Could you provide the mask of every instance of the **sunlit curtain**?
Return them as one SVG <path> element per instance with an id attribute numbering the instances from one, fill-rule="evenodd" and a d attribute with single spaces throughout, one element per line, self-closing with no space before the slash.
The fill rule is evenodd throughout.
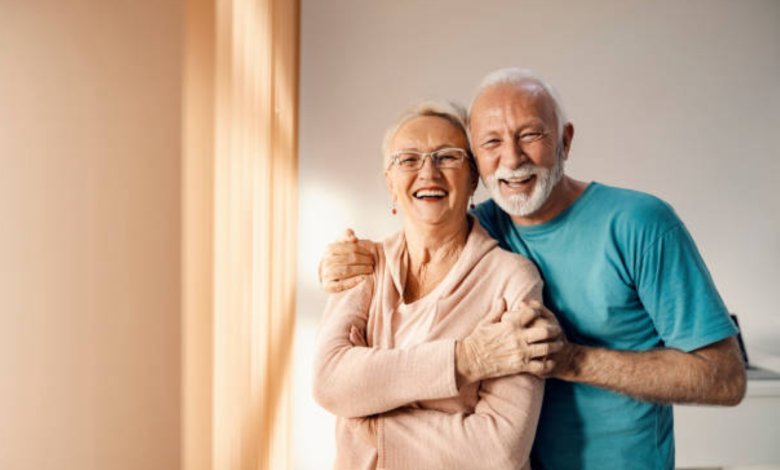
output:
<path id="1" fill-rule="evenodd" d="M 290 389 L 296 254 L 297 109 L 299 8 L 298 0 L 187 0 L 184 78 L 184 179 L 183 264 L 184 278 L 182 452 L 184 470 L 282 470 L 290 468 Z"/>

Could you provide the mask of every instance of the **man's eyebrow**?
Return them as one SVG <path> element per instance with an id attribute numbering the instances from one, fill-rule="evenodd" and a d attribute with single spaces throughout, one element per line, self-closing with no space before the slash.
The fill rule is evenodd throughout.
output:
<path id="1" fill-rule="evenodd" d="M 476 138 L 480 140 L 488 137 L 495 136 L 501 134 L 496 130 L 488 130 L 486 131 L 485 131 L 475 135 Z"/>
<path id="2" fill-rule="evenodd" d="M 530 128 L 547 128 L 546 124 L 543 120 L 535 118 L 519 127 L 519 130 L 524 130 Z"/>

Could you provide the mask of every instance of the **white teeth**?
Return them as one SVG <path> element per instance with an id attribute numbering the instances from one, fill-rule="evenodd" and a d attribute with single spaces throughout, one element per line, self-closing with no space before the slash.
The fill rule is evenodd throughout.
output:
<path id="1" fill-rule="evenodd" d="M 522 178 L 512 178 L 504 179 L 503 181 L 507 184 L 511 186 L 520 185 L 525 183 L 529 181 L 534 175 L 530 175 Z"/>
<path id="2" fill-rule="evenodd" d="M 414 193 L 415 197 L 421 198 L 422 197 L 442 197 L 446 196 L 446 192 L 442 190 L 424 189 L 425 190 L 420 190 Z"/>

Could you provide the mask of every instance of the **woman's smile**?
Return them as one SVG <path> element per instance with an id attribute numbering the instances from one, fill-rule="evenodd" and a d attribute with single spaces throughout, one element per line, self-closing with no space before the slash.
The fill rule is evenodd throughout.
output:
<path id="1" fill-rule="evenodd" d="M 448 196 L 449 192 L 439 187 L 428 187 L 419 189 L 413 192 L 412 195 L 415 199 L 426 202 L 438 202 L 442 200 Z"/>

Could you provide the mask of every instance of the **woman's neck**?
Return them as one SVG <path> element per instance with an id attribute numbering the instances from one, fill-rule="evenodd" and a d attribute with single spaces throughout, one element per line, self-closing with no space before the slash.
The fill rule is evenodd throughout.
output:
<path id="1" fill-rule="evenodd" d="M 409 268 L 404 295 L 405 301 L 411 302 L 424 296 L 435 288 L 443 279 L 455 263 L 466 244 L 471 224 L 468 218 L 464 217 L 462 222 L 448 226 L 418 226 L 411 224 L 405 225 L 405 233 L 407 249 L 409 256 Z"/>

